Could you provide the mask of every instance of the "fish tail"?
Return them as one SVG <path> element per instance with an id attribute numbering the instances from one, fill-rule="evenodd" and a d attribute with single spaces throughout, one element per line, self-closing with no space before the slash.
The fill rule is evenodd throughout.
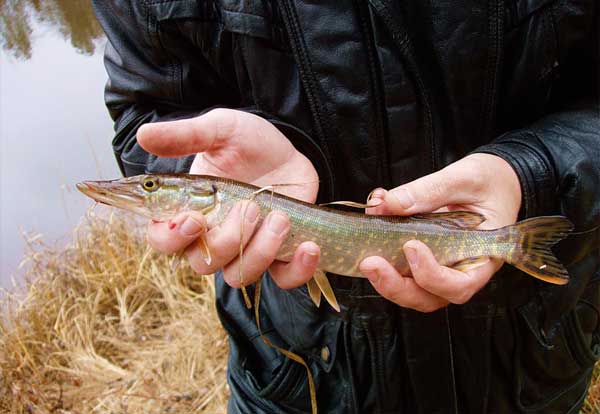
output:
<path id="1" fill-rule="evenodd" d="M 511 234 L 510 238 L 516 242 L 513 250 L 504 258 L 507 262 L 532 276 L 550 283 L 562 285 L 568 283 L 569 277 L 566 269 L 554 255 L 551 249 L 557 242 L 567 237 L 573 229 L 573 224 L 564 216 L 546 216 L 524 220 L 506 228 Z"/>

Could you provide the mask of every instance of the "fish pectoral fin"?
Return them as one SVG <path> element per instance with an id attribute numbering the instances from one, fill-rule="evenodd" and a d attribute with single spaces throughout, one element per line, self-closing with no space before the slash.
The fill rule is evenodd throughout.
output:
<path id="1" fill-rule="evenodd" d="M 484 256 L 481 257 L 468 258 L 460 261 L 451 266 L 454 269 L 463 272 L 482 266 L 490 261 L 489 257 Z"/>
<path id="2" fill-rule="evenodd" d="M 467 211 L 452 211 L 450 212 L 428 213 L 420 214 L 412 216 L 413 218 L 420 219 L 432 220 L 440 224 L 445 224 L 467 229 L 471 229 L 476 227 L 485 221 L 487 219 L 483 215 L 475 212 Z"/>
<path id="3" fill-rule="evenodd" d="M 321 299 L 321 291 L 319 287 L 314 278 L 311 278 L 307 283 L 308 292 L 312 300 L 317 307 L 320 307 Z"/>
<path id="4" fill-rule="evenodd" d="M 210 250 L 207 244 L 205 234 L 203 234 L 197 239 L 196 243 L 199 248 L 201 253 L 203 257 L 204 262 L 208 265 L 210 265 L 212 261 L 212 257 L 210 251 Z"/>
<path id="5" fill-rule="evenodd" d="M 315 281 L 323 295 L 329 304 L 338 312 L 340 312 L 340 307 L 338 303 L 332 288 L 329 282 L 327 277 L 323 271 L 319 269 L 313 274 L 313 280 Z"/>

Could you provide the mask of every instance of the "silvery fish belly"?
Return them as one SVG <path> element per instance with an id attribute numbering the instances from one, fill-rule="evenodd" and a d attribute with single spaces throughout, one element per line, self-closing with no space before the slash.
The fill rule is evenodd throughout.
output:
<path id="1" fill-rule="evenodd" d="M 197 210 L 205 214 L 210 228 L 220 223 L 237 201 L 253 199 L 261 206 L 262 218 L 272 210 L 284 211 L 291 220 L 291 231 L 277 255 L 278 260 L 290 261 L 297 245 L 305 241 L 313 241 L 321 247 L 319 270 L 307 285 L 314 302 L 319 305 L 321 292 L 331 305 L 339 310 L 335 296 L 323 272 L 329 272 L 344 276 L 363 277 L 358 270 L 361 259 L 375 255 L 385 258 L 405 275 L 409 270 L 401 247 L 409 240 L 420 240 L 429 246 L 440 263 L 463 271 L 478 265 L 482 258 L 491 257 L 498 258 L 541 280 L 557 284 L 568 283 L 568 273 L 562 264 L 554 257 L 551 248 L 555 243 L 567 236 L 572 229 L 571 221 L 561 216 L 535 217 L 496 230 L 478 230 L 477 228 L 485 219 L 482 215 L 466 211 L 425 214 L 411 217 L 373 216 L 357 212 L 348 212 L 306 203 L 272 192 L 276 186 L 263 189 L 237 181 L 210 176 L 157 174 L 132 177 L 108 181 L 86 181 L 77 185 L 82 192 L 100 202 L 132 211 L 150 218 L 166 220 L 183 210 Z"/>

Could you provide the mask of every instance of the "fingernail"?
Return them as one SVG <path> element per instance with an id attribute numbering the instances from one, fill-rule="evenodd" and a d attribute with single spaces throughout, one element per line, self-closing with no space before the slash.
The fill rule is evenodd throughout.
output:
<path id="1" fill-rule="evenodd" d="M 372 206 L 376 206 L 380 204 L 385 200 L 385 196 L 386 192 L 384 189 L 381 188 L 374 190 L 371 194 L 370 198 L 367 201 L 367 205 Z"/>
<path id="2" fill-rule="evenodd" d="M 274 213 L 269 218 L 268 225 L 268 229 L 272 232 L 278 236 L 280 236 L 287 230 L 288 226 L 288 221 L 285 216 L 279 213 Z"/>
<path id="3" fill-rule="evenodd" d="M 376 269 L 369 269 L 367 270 L 362 270 L 362 272 L 368 279 L 372 284 L 377 283 L 380 277 L 379 274 Z"/>
<path id="4" fill-rule="evenodd" d="M 410 193 L 405 189 L 401 188 L 401 189 L 395 191 L 391 191 L 392 194 L 397 198 L 398 202 L 399 205 L 404 209 L 408 209 L 414 205 L 414 200 Z"/>
<path id="5" fill-rule="evenodd" d="M 252 203 L 250 203 L 246 208 L 242 210 L 242 213 L 245 214 L 245 219 L 248 223 L 253 224 L 256 222 L 259 216 L 260 212 L 260 210 L 256 204 Z"/>
<path id="6" fill-rule="evenodd" d="M 203 229 L 203 224 L 198 221 L 189 215 L 180 226 L 180 232 L 186 236 L 193 236 L 199 234 Z"/>
<path id="7" fill-rule="evenodd" d="M 171 230 L 175 229 L 176 225 L 176 223 L 172 221 L 169 221 L 168 224 L 168 228 Z"/>
<path id="8" fill-rule="evenodd" d="M 301 260 L 303 265 L 309 267 L 314 265 L 318 260 L 318 254 L 314 252 L 304 252 Z"/>
<path id="9" fill-rule="evenodd" d="M 416 269 L 418 267 L 418 263 L 419 259 L 417 250 L 411 247 L 404 247 L 404 252 L 407 259 L 412 269 Z"/>

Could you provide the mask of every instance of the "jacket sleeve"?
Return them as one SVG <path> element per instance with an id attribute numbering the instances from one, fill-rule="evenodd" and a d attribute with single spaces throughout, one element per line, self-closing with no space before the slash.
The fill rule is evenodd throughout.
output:
<path id="1" fill-rule="evenodd" d="M 506 160 L 514 169 L 519 177 L 522 190 L 521 218 L 562 213 L 573 221 L 577 231 L 592 229 L 600 224 L 600 105 L 598 100 L 600 71 L 598 29 L 597 24 L 589 29 L 585 35 L 572 42 L 570 48 L 564 50 L 559 79 L 555 82 L 548 106 L 547 114 L 540 119 L 522 128 L 504 133 L 492 142 L 475 150 L 496 155 Z M 595 249 L 600 249 L 596 243 Z"/>
<path id="2" fill-rule="evenodd" d="M 326 178 L 328 170 L 324 157 L 308 135 L 304 131 L 269 114 L 264 113 L 251 103 L 242 102 L 236 78 L 223 78 L 233 71 L 220 66 L 235 66 L 231 59 L 229 33 L 219 33 L 215 41 L 219 42 L 210 46 L 211 54 L 222 55 L 209 59 L 179 31 L 177 24 L 166 24 L 160 33 L 146 2 L 109 0 L 93 0 L 94 11 L 108 38 L 105 53 L 105 64 L 109 77 L 105 91 L 105 100 L 110 114 L 115 123 L 115 134 L 112 144 L 121 171 L 125 176 L 154 172 L 188 172 L 194 157 L 170 158 L 157 157 L 148 153 L 139 146 L 136 139 L 137 128 L 146 123 L 195 117 L 217 107 L 231 108 L 246 111 L 262 117 L 276 126 L 292 143 L 297 149 L 311 159 L 320 177 Z M 179 59 L 173 54 L 174 49 L 185 55 L 185 59 Z M 332 190 L 321 186 L 320 195 L 327 195 Z M 169 6 L 161 3 L 161 7 Z"/>
<path id="3" fill-rule="evenodd" d="M 133 175 L 148 172 L 183 172 L 190 167 L 193 156 L 176 159 L 159 158 L 147 153 L 136 143 L 136 130 L 145 123 L 170 120 L 195 116 L 215 104 L 216 89 L 221 81 L 206 64 L 196 81 L 181 85 L 179 81 L 181 71 L 176 68 L 176 63 L 161 47 L 160 40 L 153 33 L 147 17 L 148 13 L 143 6 L 144 2 L 106 1 L 94 0 L 93 4 L 95 13 L 107 36 L 108 40 L 105 51 L 105 65 L 109 78 L 105 91 L 105 99 L 110 115 L 115 123 L 115 134 L 112 144 L 120 169 L 124 175 Z M 203 90 L 201 94 L 194 94 L 194 100 L 184 103 L 181 91 L 182 86 Z"/>

